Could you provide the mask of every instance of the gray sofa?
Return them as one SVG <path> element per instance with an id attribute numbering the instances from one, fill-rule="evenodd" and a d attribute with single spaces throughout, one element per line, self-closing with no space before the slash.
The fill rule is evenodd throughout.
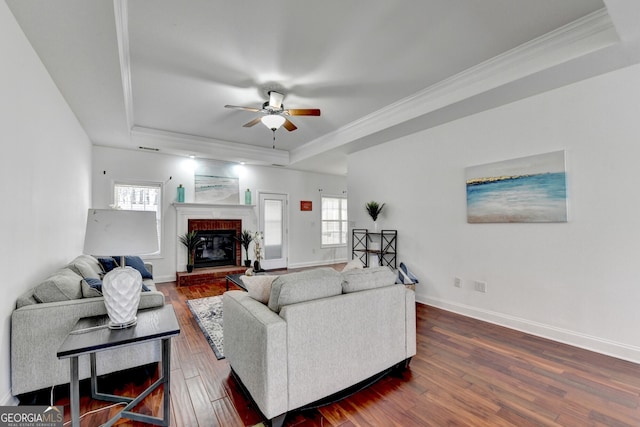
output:
<path id="1" fill-rule="evenodd" d="M 86 279 L 100 276 L 104 272 L 96 259 L 82 254 L 64 268 L 54 273 L 40 284 L 19 297 L 11 319 L 11 388 L 14 396 L 69 382 L 69 363 L 67 359 L 59 360 L 56 355 L 58 349 L 79 318 L 91 316 L 106 315 L 106 310 L 103 298 L 88 286 Z M 98 353 L 97 362 L 97 371 L 99 375 L 110 373 L 159 361 L 161 357 L 160 342 L 152 342 Z M 144 279 L 144 283 L 151 291 L 141 293 L 140 309 L 162 306 L 165 302 L 164 295 L 156 290 L 153 279 Z M 89 360 L 88 356 L 80 356 L 79 379 L 90 378 Z M 146 268 L 151 271 L 151 264 L 145 264 Z"/>
<path id="2" fill-rule="evenodd" d="M 396 275 L 388 267 L 377 267 L 340 273 L 330 268 L 322 268 L 279 276 L 272 281 L 267 304 L 254 298 L 261 292 L 252 292 L 251 284 L 245 282 L 249 292 L 229 291 L 223 295 L 224 351 L 232 370 L 266 418 L 271 419 L 272 425 L 282 425 L 288 411 L 300 408 L 344 390 L 394 366 L 406 366 L 416 351 L 415 292 L 395 283 Z"/>

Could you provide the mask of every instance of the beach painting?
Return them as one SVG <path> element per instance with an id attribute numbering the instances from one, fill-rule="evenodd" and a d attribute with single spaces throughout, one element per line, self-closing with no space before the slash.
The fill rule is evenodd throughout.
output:
<path id="1" fill-rule="evenodd" d="M 195 203 L 228 204 L 239 204 L 239 179 L 236 164 L 228 162 L 213 160 L 198 160 L 194 171 L 195 193 Z"/>
<path id="2" fill-rule="evenodd" d="M 512 223 L 545 222 L 567 222 L 567 208 L 565 151 L 547 153 L 470 167 L 466 168 L 467 223 Z"/>

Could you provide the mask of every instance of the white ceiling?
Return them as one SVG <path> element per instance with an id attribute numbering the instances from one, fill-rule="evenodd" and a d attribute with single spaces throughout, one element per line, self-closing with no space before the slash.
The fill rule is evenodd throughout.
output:
<path id="1" fill-rule="evenodd" d="M 346 154 L 455 119 L 639 61 L 637 46 L 640 10 L 637 0 L 417 0 L 242 1 L 180 0 L 6 0 L 9 7 L 94 144 L 135 149 L 143 145 L 167 153 L 271 165 L 341 174 L 346 173 Z M 282 128 L 276 132 L 276 149 L 272 149 L 272 132 L 261 124 L 246 129 L 242 125 L 257 116 L 253 113 L 223 108 L 225 104 L 260 107 L 271 88 L 284 92 L 286 108 L 320 108 L 321 117 L 291 117 L 298 129 L 291 133 Z"/>

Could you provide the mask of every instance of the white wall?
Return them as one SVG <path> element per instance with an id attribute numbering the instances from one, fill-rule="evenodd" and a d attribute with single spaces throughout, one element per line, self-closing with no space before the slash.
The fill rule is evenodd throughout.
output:
<path id="1" fill-rule="evenodd" d="M 154 153 L 95 146 L 93 152 L 93 207 L 98 208 L 108 207 L 112 202 L 112 186 L 114 181 L 125 180 L 135 180 L 145 182 L 160 182 L 164 184 L 163 195 L 163 238 L 161 258 L 150 259 L 154 266 L 154 275 L 157 281 L 175 281 L 176 263 L 176 211 L 172 203 L 176 201 L 177 187 L 181 183 L 186 189 L 185 202 L 194 203 L 194 160 L 184 157 Z M 256 201 L 258 192 L 272 192 L 289 194 L 289 267 L 293 268 L 311 265 L 325 264 L 345 261 L 347 257 L 347 249 L 324 249 L 320 247 L 320 197 L 322 193 L 332 195 L 342 195 L 346 188 L 346 177 L 304 172 L 272 167 L 250 166 L 240 166 L 239 181 L 241 193 L 239 202 L 244 203 L 244 190 L 251 188 L 254 204 Z M 309 212 L 300 212 L 299 207 L 300 200 L 313 200 L 313 210 Z M 256 219 L 258 214 L 256 207 Z"/>
<path id="2" fill-rule="evenodd" d="M 14 403 L 10 393 L 10 317 L 19 295 L 34 286 L 56 269 L 62 267 L 82 251 L 87 210 L 89 206 L 90 192 L 91 145 L 89 140 L 20 29 L 5 2 L 0 2 L 0 55 L 2 62 L 0 69 L 0 128 L 3 154 L 0 158 L 0 198 L 3 202 L 2 217 L 0 224 L 0 269 L 3 275 L 0 308 L 0 405 Z"/>
<path id="3" fill-rule="evenodd" d="M 384 227 L 399 229 L 398 251 L 400 260 L 405 261 L 421 280 L 417 288 L 417 298 L 422 302 L 631 360 L 640 362 L 640 192 L 638 188 L 638 160 L 640 156 L 640 66 L 633 66 L 415 134 L 348 156 L 349 217 L 360 227 L 372 227 L 362 207 L 369 199 L 387 203 L 380 221 Z M 566 149 L 570 219 L 568 223 L 548 224 L 467 224 L 464 167 L 546 152 Z M 472 280 L 487 281 L 489 291 L 485 294 L 472 290 Z M 456 276 L 463 280 L 461 290 L 452 286 Z"/>

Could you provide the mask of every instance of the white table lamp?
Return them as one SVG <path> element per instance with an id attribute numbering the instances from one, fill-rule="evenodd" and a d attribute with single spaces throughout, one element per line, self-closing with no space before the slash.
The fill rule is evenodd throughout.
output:
<path id="1" fill-rule="evenodd" d="M 113 329 L 121 329 L 135 325 L 142 284 L 142 276 L 136 269 L 125 266 L 125 255 L 140 255 L 152 253 L 158 251 L 158 244 L 155 212 L 106 209 L 89 209 L 88 214 L 84 248 L 83 253 L 98 256 L 112 256 L 116 254 L 121 254 L 120 267 L 113 269 L 103 277 L 102 290 L 107 311 L 110 320 L 109 327 Z"/>

